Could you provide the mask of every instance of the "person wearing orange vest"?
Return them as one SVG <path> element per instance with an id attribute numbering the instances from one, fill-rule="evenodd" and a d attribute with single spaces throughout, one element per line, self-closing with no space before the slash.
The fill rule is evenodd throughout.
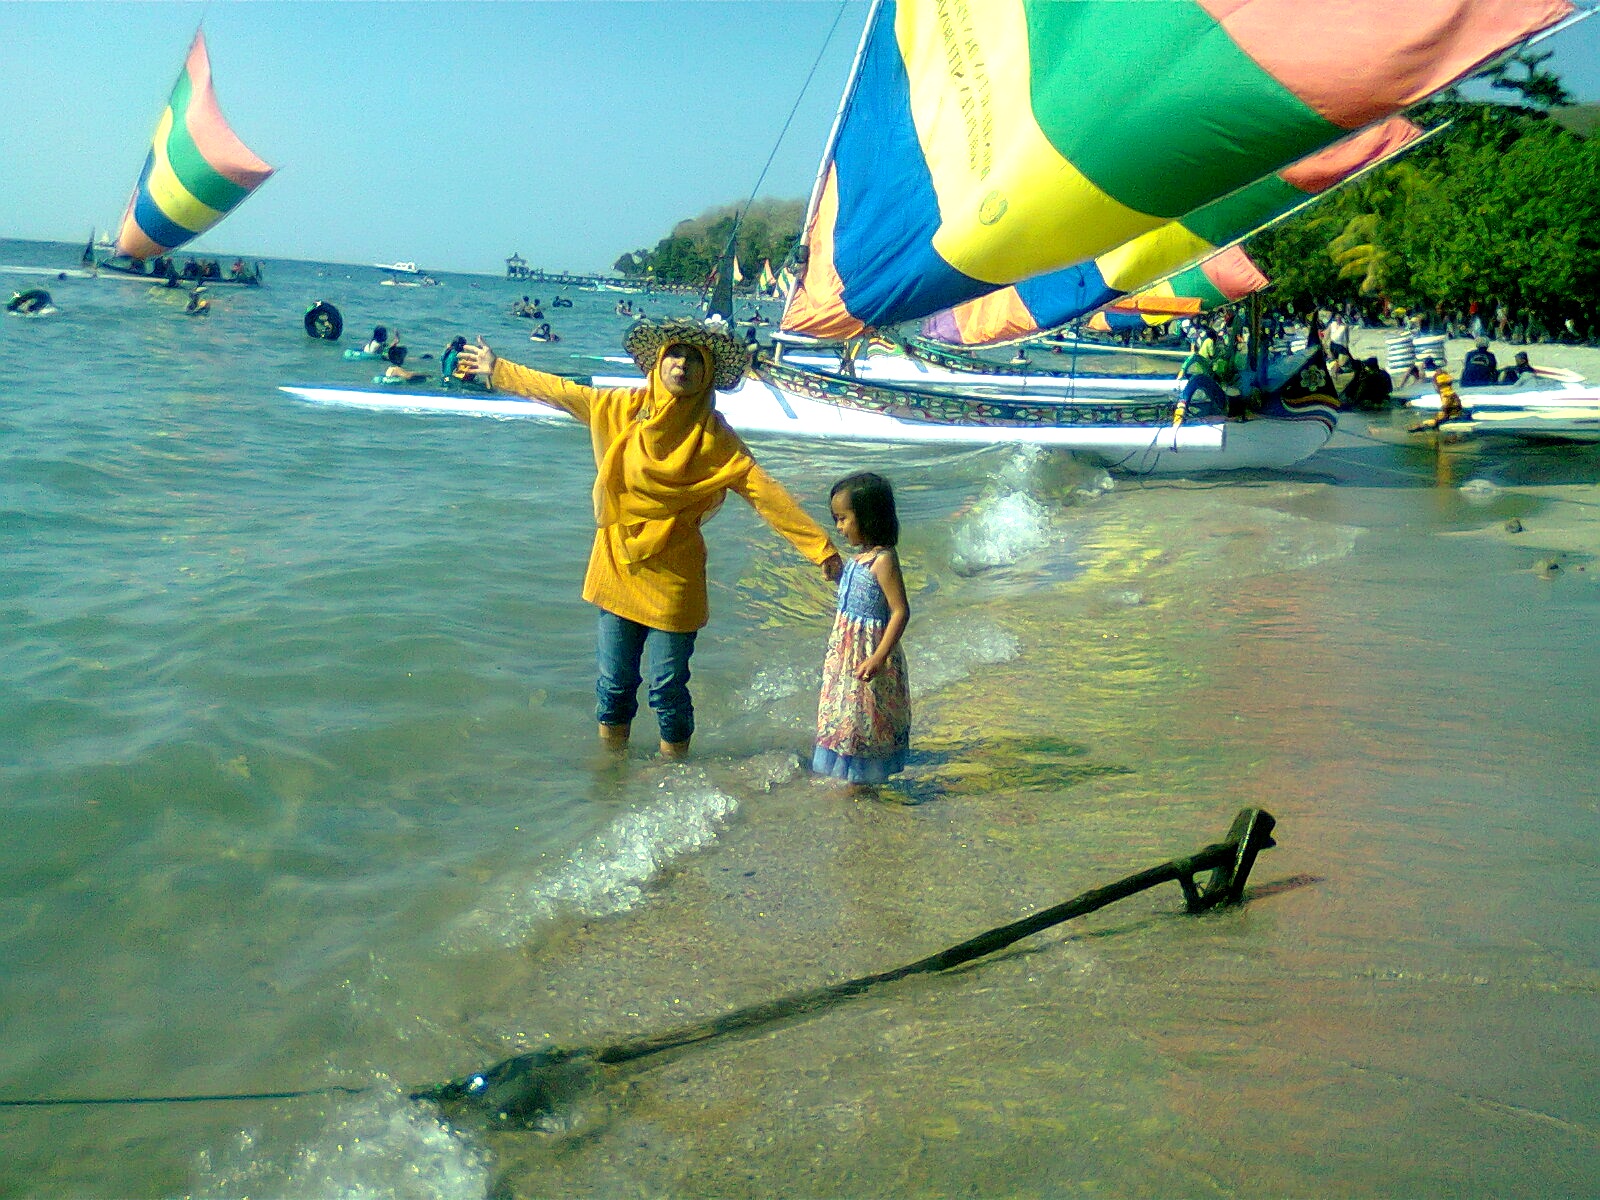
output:
<path id="1" fill-rule="evenodd" d="M 1423 366 L 1424 370 L 1433 372 L 1433 382 L 1440 399 L 1440 408 L 1436 415 L 1408 429 L 1408 433 L 1436 429 L 1445 422 L 1462 418 L 1464 414 L 1463 405 L 1455 388 L 1453 379 L 1447 370 L 1440 368 L 1431 357 L 1424 360 Z"/>

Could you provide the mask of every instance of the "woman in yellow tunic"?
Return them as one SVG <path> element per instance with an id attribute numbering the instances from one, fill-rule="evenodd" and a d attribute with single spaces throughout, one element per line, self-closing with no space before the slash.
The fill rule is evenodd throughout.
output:
<path id="1" fill-rule="evenodd" d="M 688 664 L 698 630 L 707 623 L 706 546 L 699 526 L 719 508 L 730 489 L 745 498 L 766 521 L 832 581 L 838 578 L 842 562 L 827 535 L 763 469 L 714 409 L 714 389 L 735 387 L 746 367 L 748 350 L 723 330 L 687 319 L 637 323 L 626 336 L 625 347 L 647 377 L 643 387 L 596 389 L 498 358 L 481 340 L 459 352 L 458 370 L 486 378 L 492 387 L 559 406 L 588 427 L 597 471 L 592 497 L 597 530 L 581 595 L 599 608 L 597 714 L 601 741 L 614 748 L 625 747 L 636 711 L 642 659 L 648 646 L 651 674 L 649 701 L 658 721 L 662 755 L 683 757 L 694 729 Z"/>

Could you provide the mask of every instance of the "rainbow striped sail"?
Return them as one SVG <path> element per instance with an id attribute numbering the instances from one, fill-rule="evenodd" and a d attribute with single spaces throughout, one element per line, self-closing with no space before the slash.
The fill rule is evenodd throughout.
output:
<path id="1" fill-rule="evenodd" d="M 197 31 L 183 67 L 153 136 L 152 147 L 125 212 L 116 242 L 116 252 L 142 261 L 172 251 L 215 225 L 273 173 L 274 168 L 262 161 L 237 138 L 222 115 L 214 91 L 203 31 Z"/>
<path id="2" fill-rule="evenodd" d="M 1014 283 L 1089 261 L 1254 182 L 1449 85 L 1505 48 L 1571 14 L 1568 0 L 1340 0 L 1332 5 L 1276 0 L 882 0 L 871 18 L 807 221 L 807 271 L 784 316 L 784 328 L 831 339 L 923 317 Z"/>
<path id="3" fill-rule="evenodd" d="M 951 344 L 976 345 L 1031 336 L 1103 307 L 1211 255 L 1231 243 L 1257 231 L 1346 180 L 1409 149 L 1424 133 L 1409 121 L 1398 117 L 1374 125 L 1086 263 L 1023 281 L 932 316 L 924 323 L 923 336 Z"/>

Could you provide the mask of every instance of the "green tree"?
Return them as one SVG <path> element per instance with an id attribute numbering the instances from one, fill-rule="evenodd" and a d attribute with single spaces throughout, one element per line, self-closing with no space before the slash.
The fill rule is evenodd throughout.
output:
<path id="1" fill-rule="evenodd" d="M 1404 282 L 1406 269 L 1404 257 L 1396 253 L 1390 227 L 1403 220 L 1414 198 L 1428 190 L 1432 181 L 1420 168 L 1403 160 L 1355 182 L 1344 199 L 1343 212 L 1354 210 L 1326 246 L 1340 280 L 1354 281 L 1358 298 L 1385 295 Z"/>
<path id="2" fill-rule="evenodd" d="M 1399 162 L 1382 167 L 1252 240 L 1249 249 L 1295 310 L 1380 297 L 1410 308 L 1462 310 L 1475 300 L 1484 306 L 1497 300 L 1512 305 L 1514 316 L 1536 314 L 1547 328 L 1558 329 L 1565 319 L 1592 312 L 1600 292 L 1600 216 L 1600 144 L 1580 140 L 1548 118 L 1548 109 L 1569 99 L 1560 81 L 1543 67 L 1548 55 L 1523 53 L 1504 60 L 1482 76 L 1489 86 L 1514 93 L 1518 102 L 1506 104 L 1469 100 L 1452 90 L 1412 114 L 1423 125 L 1449 120 L 1448 128 Z"/>
<path id="3" fill-rule="evenodd" d="M 1434 300 L 1456 309 L 1476 300 L 1502 299 L 1524 314 L 1536 314 L 1547 328 L 1558 328 L 1567 317 L 1589 319 L 1600 291 L 1600 144 L 1576 139 L 1551 122 L 1541 122 L 1503 150 L 1463 142 L 1450 147 L 1432 187 L 1411 199 L 1405 222 L 1391 230 L 1392 246 L 1410 263 L 1412 301 Z"/>
<path id="4" fill-rule="evenodd" d="M 671 233 L 660 241 L 653 250 L 635 252 L 635 274 L 649 273 L 663 284 L 702 286 L 715 264 L 720 261 L 738 224 L 733 248 L 747 279 L 753 279 L 762 261 L 771 260 L 776 268 L 788 255 L 797 240 L 805 206 L 803 200 L 757 200 L 742 214 L 735 205 L 719 206 L 675 225 Z M 616 269 L 623 270 L 620 258 Z"/>

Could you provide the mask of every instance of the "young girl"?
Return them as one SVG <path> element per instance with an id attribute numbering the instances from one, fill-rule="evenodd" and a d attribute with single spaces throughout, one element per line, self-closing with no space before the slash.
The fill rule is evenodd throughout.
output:
<path id="1" fill-rule="evenodd" d="M 812 771 L 846 780 L 849 794 L 871 793 L 880 782 L 905 768 L 909 746 L 910 707 L 906 668 L 900 640 L 911 615 L 897 553 L 899 526 L 892 489 L 887 479 L 873 473 L 857 473 L 836 482 L 829 496 L 836 529 L 850 545 L 861 549 L 857 557 L 846 564 L 838 586 L 838 607 L 824 666 Z"/>

